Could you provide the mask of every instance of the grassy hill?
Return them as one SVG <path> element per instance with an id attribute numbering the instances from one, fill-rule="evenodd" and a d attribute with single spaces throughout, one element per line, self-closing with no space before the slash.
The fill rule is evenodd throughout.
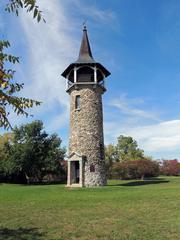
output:
<path id="1" fill-rule="evenodd" d="M 180 177 L 170 177 L 166 178 L 162 177 L 157 179 L 145 181 L 109 181 L 108 187 L 84 189 L 68 189 L 61 185 L 52 185 L 30 186 L 20 185 L 0 184 L 0 240 L 61 240 L 143 240 L 180 240 Z"/>

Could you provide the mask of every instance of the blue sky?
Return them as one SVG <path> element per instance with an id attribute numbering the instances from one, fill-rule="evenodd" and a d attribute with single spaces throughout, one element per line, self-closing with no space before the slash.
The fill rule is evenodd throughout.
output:
<path id="1" fill-rule="evenodd" d="M 33 21 L 31 15 L 21 12 L 18 18 L 3 12 L 3 6 L 1 5 L 0 25 L 1 37 L 10 40 L 12 45 L 11 52 L 15 55 L 20 56 L 21 64 L 16 67 L 16 81 L 25 83 L 25 87 L 22 93 L 23 96 L 31 97 L 43 101 L 42 107 L 34 108 L 31 112 L 35 117 L 26 119 L 21 117 L 16 117 L 14 113 L 10 116 L 12 123 L 17 125 L 37 119 L 42 119 L 48 132 L 57 132 L 63 140 L 63 145 L 67 145 L 68 141 L 69 117 L 69 97 L 65 90 L 65 80 L 60 75 L 69 63 L 77 59 L 82 35 L 82 22 L 86 20 L 91 47 L 94 58 L 105 66 L 111 72 L 111 76 L 106 79 L 107 92 L 103 95 L 104 109 L 104 127 L 105 143 L 115 143 L 118 136 L 122 134 L 134 137 L 141 148 L 145 150 L 145 154 L 149 155 L 155 158 L 180 158 L 180 13 L 180 0 L 151 0 L 147 1 L 141 0 L 103 0 L 99 1 L 91 0 L 68 0 L 64 1 L 52 0 L 39 0 L 38 3 L 43 13 L 47 23 L 37 23 Z"/>

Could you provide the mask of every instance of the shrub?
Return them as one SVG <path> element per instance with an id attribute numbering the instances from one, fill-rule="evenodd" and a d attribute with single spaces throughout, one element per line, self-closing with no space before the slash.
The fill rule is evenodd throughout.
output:
<path id="1" fill-rule="evenodd" d="M 159 164 L 158 162 L 143 158 L 143 159 L 138 160 L 134 161 L 130 161 L 114 163 L 113 165 L 112 172 L 112 178 L 129 179 L 140 179 L 140 177 L 143 181 L 144 177 L 154 177 L 159 175 Z"/>
<path id="2" fill-rule="evenodd" d="M 163 175 L 172 176 L 176 176 L 180 175 L 180 161 L 179 163 L 177 159 L 173 159 L 175 160 L 163 160 L 161 167 L 161 174 Z"/>

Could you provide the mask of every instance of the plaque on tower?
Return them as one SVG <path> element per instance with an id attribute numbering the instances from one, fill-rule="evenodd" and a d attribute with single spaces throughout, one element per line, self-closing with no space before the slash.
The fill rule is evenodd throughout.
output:
<path id="1" fill-rule="evenodd" d="M 90 166 L 90 172 L 95 172 L 95 166 L 96 165 L 92 164 Z"/>

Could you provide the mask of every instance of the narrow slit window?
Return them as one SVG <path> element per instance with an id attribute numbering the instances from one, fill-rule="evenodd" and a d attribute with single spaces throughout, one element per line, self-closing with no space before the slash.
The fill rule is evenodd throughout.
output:
<path id="1" fill-rule="evenodd" d="M 103 144 L 100 144 L 100 158 L 103 159 L 104 157 L 104 153 Z"/>
<path id="2" fill-rule="evenodd" d="M 80 109 L 80 95 L 77 95 L 75 101 L 75 109 Z"/>

